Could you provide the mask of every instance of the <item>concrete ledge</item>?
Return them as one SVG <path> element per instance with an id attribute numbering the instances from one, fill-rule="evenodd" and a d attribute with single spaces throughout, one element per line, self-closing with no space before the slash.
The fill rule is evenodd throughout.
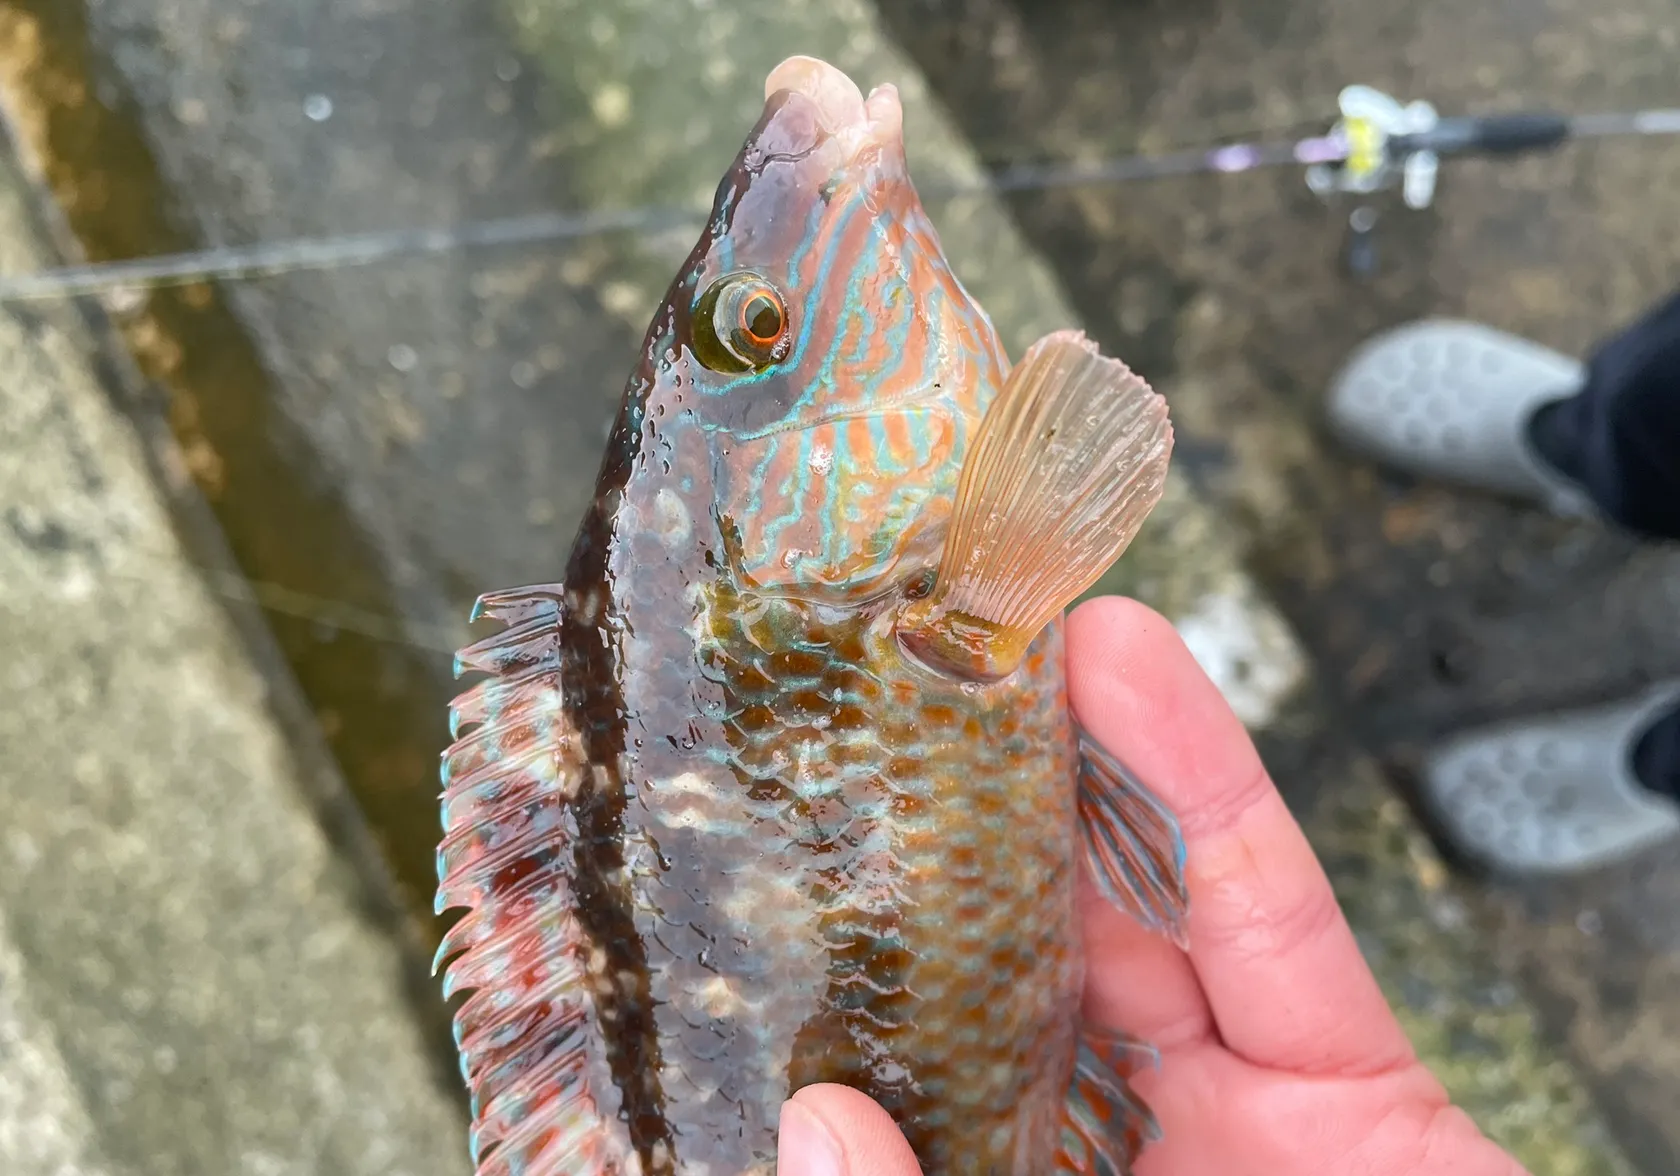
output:
<path id="1" fill-rule="evenodd" d="M 7 701 L 0 719 L 0 1045 L 0 1170 L 11 1176 L 70 1173 L 307 1176 L 466 1172 L 465 1125 L 455 1093 L 445 1089 L 403 988 L 401 951 L 367 911 L 349 867 L 334 855 L 267 704 L 265 682 L 246 659 L 233 627 L 181 551 L 137 437 L 85 364 L 91 345 L 68 317 L 0 318 L 0 675 Z M 43 265 L 9 181 L 0 188 L 0 266 L 16 271 Z"/>
<path id="2" fill-rule="evenodd" d="M 88 1176 L 104 1176 L 110 1169 L 99 1159 L 94 1127 L 60 1053 L 54 1031 L 34 1007 L 25 983 L 25 963 L 10 939 L 4 916 L 0 911 L 0 1167 L 20 1175 L 75 1172 Z"/>

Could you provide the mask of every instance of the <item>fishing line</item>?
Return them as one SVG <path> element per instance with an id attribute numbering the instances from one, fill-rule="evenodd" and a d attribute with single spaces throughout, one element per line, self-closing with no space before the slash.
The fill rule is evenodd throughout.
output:
<path id="1" fill-rule="evenodd" d="M 1566 117 L 1541 112 L 1441 119 L 1423 102 L 1405 106 L 1367 87 L 1348 87 L 1340 98 L 1343 117 L 1327 134 L 1287 141 L 1242 143 L 1089 161 L 1016 164 L 964 180 L 919 185 L 924 196 L 938 199 L 1144 181 L 1202 174 L 1239 174 L 1264 168 L 1305 167 L 1314 191 L 1366 193 L 1392 186 L 1407 189 L 1407 203 L 1419 208 L 1432 197 L 1435 165 L 1441 157 L 1546 150 L 1575 139 L 1680 135 L 1680 108 Z M 315 237 L 63 267 L 0 279 L 0 305 L 227 279 L 346 267 L 463 250 L 564 241 L 625 232 L 656 233 L 702 225 L 710 210 L 644 207 L 576 213 L 553 212 L 472 222 L 448 228 L 412 229 Z M 451 653 L 458 636 L 278 585 L 199 566 L 214 594 L 336 631 L 433 652 Z"/>
<path id="2" fill-rule="evenodd" d="M 710 209 L 646 207 L 574 213 L 554 212 L 475 221 L 448 228 L 395 230 L 305 238 L 240 246 L 224 246 L 153 257 L 72 265 L 0 279 L 0 305 L 123 290 L 186 284 L 212 279 L 247 279 L 307 270 L 338 269 L 469 249 L 559 242 L 626 232 L 654 233 L 704 225 Z M 1087 163 L 1018 165 L 965 182 L 946 181 L 917 185 L 925 199 L 948 199 L 1193 174 L 1205 170 L 1206 150 L 1153 156 L 1135 156 Z M 1294 162 L 1294 143 L 1246 147 L 1263 163 Z"/>
<path id="3" fill-rule="evenodd" d="M 918 186 L 926 199 L 946 199 L 1147 181 L 1203 174 L 1239 174 L 1266 168 L 1305 167 L 1312 187 L 1323 195 L 1405 186 L 1408 204 L 1419 208 L 1432 198 L 1435 162 L 1442 156 L 1548 150 L 1571 140 L 1608 137 L 1680 135 L 1680 108 L 1567 117 L 1543 112 L 1439 119 L 1425 103 L 1405 105 L 1366 87 L 1349 87 L 1341 97 L 1343 117 L 1328 134 L 1287 141 L 1242 143 L 1082 162 L 1053 162 L 1010 166 L 963 180 L 945 179 Z M 188 284 L 214 279 L 249 279 L 302 271 L 337 269 L 468 250 L 559 242 L 620 233 L 655 233 L 702 226 L 710 210 L 643 207 L 618 210 L 551 212 L 469 222 L 452 227 L 407 229 L 311 237 L 67 266 L 0 278 L 0 306 Z"/>
<path id="4" fill-rule="evenodd" d="M 449 657 L 469 638 L 467 627 L 426 624 L 301 591 L 275 581 L 254 579 L 237 572 L 203 564 L 174 552 L 131 548 L 126 554 L 159 568 L 188 568 L 212 595 L 273 614 L 288 617 L 337 634 L 351 634 L 384 643 Z M 90 576 L 144 585 L 156 584 L 155 578 L 143 570 L 101 566 Z M 58 599 L 42 594 L 41 600 Z"/>

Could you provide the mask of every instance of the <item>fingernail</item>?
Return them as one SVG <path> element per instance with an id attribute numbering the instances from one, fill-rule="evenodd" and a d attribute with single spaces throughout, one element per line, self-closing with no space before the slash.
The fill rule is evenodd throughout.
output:
<path id="1" fill-rule="evenodd" d="M 782 1105 L 779 1122 L 777 1176 L 844 1176 L 843 1154 L 839 1143 L 823 1120 L 807 1108 L 791 1099 Z"/>

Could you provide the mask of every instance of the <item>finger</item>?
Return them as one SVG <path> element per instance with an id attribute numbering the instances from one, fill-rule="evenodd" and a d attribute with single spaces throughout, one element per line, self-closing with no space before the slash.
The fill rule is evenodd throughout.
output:
<path id="1" fill-rule="evenodd" d="M 1141 1037 L 1163 1051 L 1179 1049 L 1214 1037 L 1213 1018 L 1194 971 L 1186 955 L 1165 938 L 1150 931 L 1107 900 L 1083 871 L 1079 893 L 1080 915 L 1087 960 L 1083 1015 L 1090 1021 Z"/>
<path id="2" fill-rule="evenodd" d="M 1318 860 L 1270 780 L 1246 731 L 1170 625 L 1153 611 L 1131 600 L 1099 599 L 1082 606 L 1068 621 L 1069 687 L 1072 706 L 1088 731 L 1147 782 L 1177 815 L 1188 843 L 1190 961 L 1226 1047 L 1256 1064 L 1307 1073 L 1374 1073 L 1410 1062 L 1413 1052 L 1353 939 Z"/>
<path id="3" fill-rule="evenodd" d="M 911 1148 L 887 1112 L 863 1092 L 837 1084 L 817 1084 L 803 1088 L 783 1104 L 778 1131 L 778 1176 L 921 1176 L 921 1168 Z"/>
<path id="4" fill-rule="evenodd" d="M 1174 1056 L 1171 1067 L 1140 1073 L 1134 1087 L 1158 1118 L 1163 1136 L 1144 1151 L 1136 1166 L 1137 1176 L 1196 1173 L 1224 1176 L 1441 1176 L 1528 1176 L 1514 1160 L 1483 1136 L 1470 1117 L 1452 1106 L 1444 1088 L 1421 1063 L 1365 1080 L 1303 1079 L 1300 1075 L 1256 1068 L 1210 1043 Z"/>

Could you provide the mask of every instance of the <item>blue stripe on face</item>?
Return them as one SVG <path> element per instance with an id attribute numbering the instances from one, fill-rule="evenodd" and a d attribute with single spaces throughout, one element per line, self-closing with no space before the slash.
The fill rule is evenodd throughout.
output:
<path id="1" fill-rule="evenodd" d="M 747 507 L 756 514 L 763 511 L 762 488 L 770 466 L 777 456 L 774 446 L 766 448 L 765 453 L 755 469 Z"/>
<path id="2" fill-rule="evenodd" d="M 804 513 L 805 495 L 809 473 L 809 461 L 813 437 L 809 430 L 799 433 L 799 450 L 797 460 L 787 474 L 780 489 L 789 499 L 788 510 L 765 526 L 764 541 L 768 548 L 775 549 L 778 545 L 778 538 L 782 531 L 800 520 Z M 780 447 L 771 443 L 767 448 L 770 455 L 775 455 Z"/>
<path id="3" fill-rule="evenodd" d="M 855 312 L 863 315 L 863 326 L 856 346 L 845 361 L 849 365 L 855 365 L 863 362 L 867 357 L 876 324 L 882 313 L 890 311 L 890 307 L 881 307 L 881 313 L 873 314 L 862 313 L 861 303 L 853 302 L 857 308 Z M 854 300 L 856 287 L 863 281 L 876 277 L 879 273 L 879 268 L 866 274 L 864 267 L 860 266 L 848 292 L 849 301 Z"/>
<path id="4" fill-rule="evenodd" d="M 864 297 L 864 286 L 874 272 L 864 261 L 880 257 L 879 241 L 868 241 L 847 283 L 829 347 L 814 378 L 806 385 L 797 401 L 790 408 L 790 415 L 809 406 L 820 389 L 834 386 L 834 367 L 842 344 L 854 322 L 861 321 L 863 328 L 859 334 L 867 335 L 873 316 Z M 884 369 L 875 373 L 868 383 L 866 393 L 872 393 L 874 388 L 887 373 Z M 871 223 L 871 237 L 878 236 L 878 228 Z"/>
<path id="5" fill-rule="evenodd" d="M 925 413 L 914 413 L 908 419 L 911 447 L 914 458 L 913 468 L 921 468 L 931 461 L 933 438 L 928 426 L 930 417 Z"/>
<path id="6" fill-rule="evenodd" d="M 822 202 L 817 202 L 812 208 L 807 218 L 806 230 L 798 248 L 790 259 L 789 266 L 789 280 L 790 288 L 797 289 L 799 285 L 799 271 L 820 229 L 823 215 L 827 206 Z"/>
<path id="7" fill-rule="evenodd" d="M 874 467 L 884 474 L 895 474 L 903 472 L 901 468 L 896 468 L 888 464 L 891 448 L 888 442 L 884 418 L 879 415 L 870 415 L 865 419 L 871 444 L 876 456 Z"/>
<path id="8" fill-rule="evenodd" d="M 840 521 L 838 496 L 845 479 L 842 472 L 839 435 L 844 430 L 836 430 L 835 451 L 831 456 L 830 471 L 826 477 L 822 506 L 819 516 L 824 552 L 832 552 L 836 549 L 838 536 L 837 526 Z"/>
<path id="9" fill-rule="evenodd" d="M 863 200 L 854 200 L 841 212 L 828 246 L 823 256 L 802 308 L 799 337 L 791 355 L 782 363 L 758 372 L 744 373 L 708 388 L 702 381 L 696 381 L 697 389 L 707 396 L 721 396 L 799 368 L 804 362 L 817 318 L 817 311 L 828 285 L 836 254 L 858 209 L 866 206 Z"/>

